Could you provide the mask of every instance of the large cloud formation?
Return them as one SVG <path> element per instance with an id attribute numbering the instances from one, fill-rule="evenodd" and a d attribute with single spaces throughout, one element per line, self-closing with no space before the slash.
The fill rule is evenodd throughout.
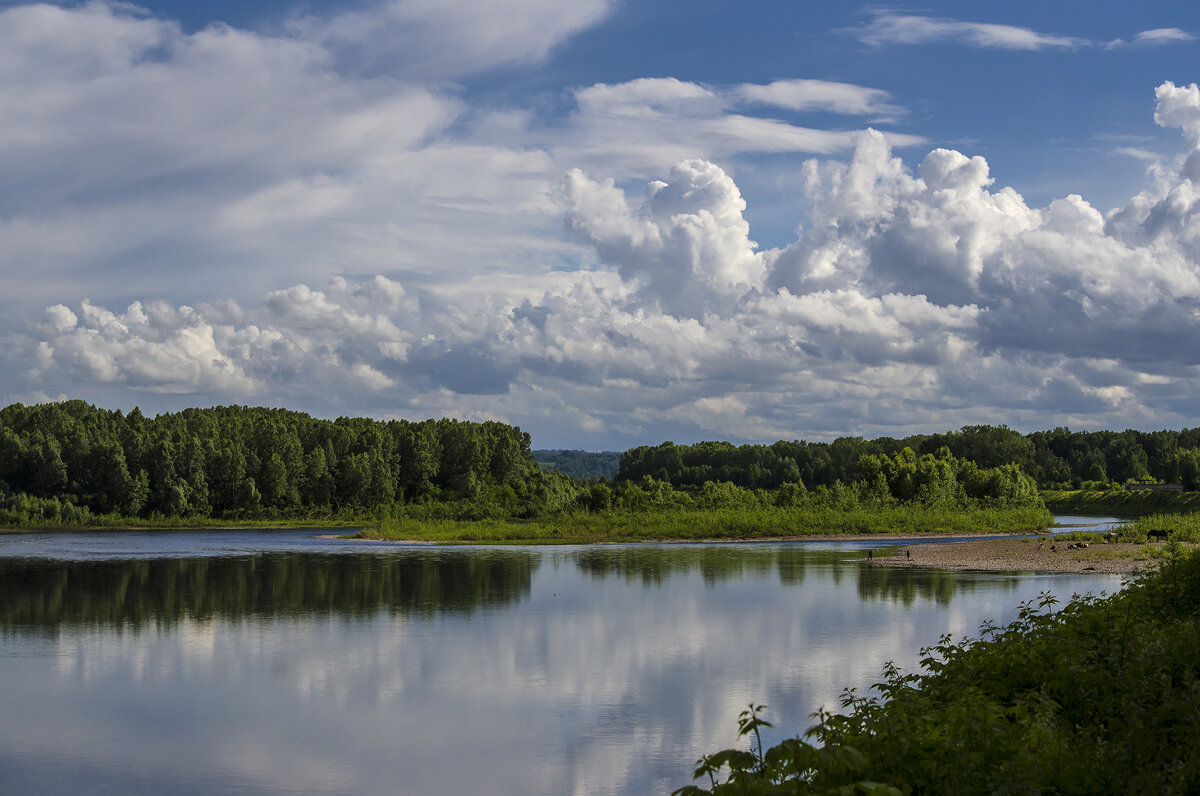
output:
<path id="1" fill-rule="evenodd" d="M 528 0 L 475 4 L 382 0 L 324 18 L 296 17 L 275 35 L 216 24 L 194 32 L 123 3 L 94 2 L 72 7 L 40 4 L 0 7 L 0 271 L 11 279 L 0 308 L 12 312 L 17 299 L 51 304 L 71 295 L 105 301 L 180 294 L 195 302 L 222 298 L 217 285 L 238 285 L 241 299 L 282 286 L 281 279 L 322 282 L 332 273 L 478 274 L 527 270 L 578 254 L 560 235 L 559 211 L 549 199 L 550 187 L 570 167 L 618 169 L 625 175 L 656 175 L 681 158 L 725 158 L 748 152 L 832 154 L 849 148 L 852 132 L 806 129 L 770 115 L 809 106 L 872 119 L 897 116 L 882 90 L 817 81 L 711 88 L 667 78 L 567 88 L 564 117 L 550 126 L 528 109 L 470 101 L 452 81 L 470 73 L 531 65 L 612 10 L 613 0 L 562 3 Z M 894 141 L 912 143 L 918 138 L 897 133 Z M 37 280 L 19 278 L 33 266 Z"/>
<path id="2" fill-rule="evenodd" d="M 569 170 L 557 190 L 569 235 L 595 250 L 596 267 L 528 279 L 483 277 L 456 285 L 409 285 L 381 276 L 271 291 L 259 307 L 246 309 L 231 301 L 193 307 L 135 303 L 120 315 L 86 302 L 77 309 L 55 304 L 23 344 L 41 382 L 119 383 L 144 390 L 217 394 L 236 400 L 351 404 L 407 414 L 497 416 L 552 433 L 634 440 L 650 426 L 696 436 L 735 436 L 753 439 L 845 433 L 900 433 L 967 422 L 1020 422 L 1033 417 L 1067 423 L 1176 424 L 1199 410 L 1196 339 L 1200 315 L 1200 88 L 1163 83 L 1157 90 L 1157 123 L 1182 130 L 1185 150 L 1175 162 L 1155 165 L 1153 185 L 1107 216 L 1074 194 L 1034 209 L 1013 189 L 996 187 L 985 159 L 935 148 L 911 171 L 877 131 L 859 133 L 849 161 L 808 161 L 802 169 L 810 211 L 806 230 L 787 248 L 762 251 L 751 238 L 744 200 L 731 176 L 711 161 L 680 161 L 634 201 L 611 181 Z"/>
<path id="3" fill-rule="evenodd" d="M 891 129 L 907 112 L 887 90 L 804 78 L 721 86 L 660 77 L 568 87 L 529 106 L 475 100 L 462 80 L 535 66 L 618 6 L 609 0 L 557 5 L 541 0 L 504 0 L 476 13 L 425 0 L 373 0 L 321 16 L 296 16 L 257 32 L 216 24 L 194 32 L 123 3 L 93 3 L 9 5 L 0 14 L 0 269 L 6 284 L 0 295 L 0 390 L 12 401 L 64 394 L 152 410 L 215 402 L 275 403 L 327 414 L 494 417 L 529 427 L 539 443 L 615 447 L 662 437 L 820 438 L 843 433 L 904 433 L 979 421 L 1024 425 L 1186 425 L 1197 409 L 1194 347 L 1200 271 L 1200 96 L 1195 86 L 1160 85 L 1155 121 L 1183 132 L 1184 151 L 1176 161 L 1151 163 L 1147 190 L 1105 214 L 1074 194 L 1037 208 L 994 182 L 985 159 L 937 148 L 912 169 L 895 154 L 924 140 Z M 857 37 L 876 46 L 927 41 L 1072 50 L 1086 44 L 1013 29 L 878 12 Z M 776 217 L 803 204 L 803 231 L 784 248 L 759 247 L 749 219 L 763 219 L 756 187 L 775 177 Z M 1187 40 L 1183 31 L 1160 29 L 1141 34 L 1142 46 Z M 821 158 L 791 168 L 795 155 Z"/>

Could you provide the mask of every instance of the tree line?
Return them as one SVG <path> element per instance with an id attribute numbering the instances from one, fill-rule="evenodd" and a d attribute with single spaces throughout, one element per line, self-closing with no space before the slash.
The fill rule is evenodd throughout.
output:
<path id="1" fill-rule="evenodd" d="M 149 417 L 138 411 L 105 410 L 78 400 L 27 406 L 17 403 L 0 410 L 0 523 L 92 524 L 97 517 L 253 519 L 390 516 L 436 519 L 531 518 L 555 513 L 817 505 L 851 510 L 906 503 L 945 508 L 1026 506 L 1038 502 L 1037 489 L 1148 477 L 1181 483 L 1189 489 L 1200 486 L 1200 430 L 1145 432 L 1074 432 L 1064 429 L 1023 435 L 1004 426 L 967 426 L 959 431 L 898 439 L 845 437 L 826 444 L 784 440 L 768 445 L 737 445 L 727 442 L 638 446 L 621 454 L 614 478 L 585 480 L 537 466 L 527 432 L 499 422 L 377 420 L 344 417 L 328 421 L 290 410 L 233 406 L 186 410 Z M 581 459 L 559 454 L 559 465 Z"/>
<path id="2" fill-rule="evenodd" d="M 810 488 L 873 479 L 877 460 L 904 455 L 906 450 L 919 458 L 945 449 L 953 458 L 968 461 L 985 470 L 1009 465 L 1017 467 L 1041 488 L 1076 488 L 1146 479 L 1182 484 L 1188 490 L 1200 488 L 1200 428 L 1171 431 L 1073 431 L 1062 427 L 1025 435 L 1006 426 L 974 425 L 950 432 L 897 438 L 842 437 L 829 443 L 782 440 L 768 445 L 737 445 L 727 442 L 703 442 L 692 445 L 663 444 L 631 448 L 622 455 L 616 481 L 636 481 L 647 475 L 679 487 L 697 487 L 709 481 L 729 482 L 748 488 L 777 489 L 783 484 L 801 481 Z"/>
<path id="3" fill-rule="evenodd" d="M 594 452 L 578 450 L 557 449 L 533 450 L 534 459 L 544 468 L 558 471 L 575 478 L 588 479 L 612 479 L 616 474 L 621 456 L 621 452 L 607 451 Z"/>
<path id="4" fill-rule="evenodd" d="M 126 414 L 76 400 L 30 406 L 14 404 L 0 410 L 0 510 L 8 521 L 61 518 L 70 523 L 81 513 L 135 517 L 232 517 L 289 516 L 372 511 L 384 507 L 425 502 L 497 500 L 514 516 L 533 513 L 561 487 L 554 483 L 566 477 L 543 473 L 531 457 L 529 435 L 515 427 L 496 422 L 375 420 L 345 417 L 330 421 L 289 410 L 235 406 L 185 410 L 146 418 L 137 408 Z"/>

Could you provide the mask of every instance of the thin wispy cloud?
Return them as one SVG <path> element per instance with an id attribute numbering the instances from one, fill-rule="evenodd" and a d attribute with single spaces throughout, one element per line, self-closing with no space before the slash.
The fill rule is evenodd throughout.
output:
<path id="1" fill-rule="evenodd" d="M 1149 163 L 1154 163 L 1160 161 L 1160 156 L 1146 149 L 1134 147 L 1121 147 L 1113 150 L 1115 153 L 1129 157 Z"/>
<path id="2" fill-rule="evenodd" d="M 746 84 L 737 88 L 736 93 L 749 102 L 776 106 L 794 111 L 826 111 L 834 113 L 866 117 L 878 121 L 894 121 L 904 114 L 904 109 L 892 104 L 889 92 L 879 89 L 845 83 L 808 79 L 777 80 L 767 85 Z"/>
<path id="3" fill-rule="evenodd" d="M 361 73 L 383 75 L 402 73 L 413 79 L 459 79 L 488 68 L 525 66 L 543 61 L 572 36 L 601 22 L 617 5 L 618 0 L 496 0 L 484 4 L 467 0 L 379 0 L 345 11 L 336 3 L 332 13 L 313 12 L 313 5 L 304 6 L 305 13 L 293 14 L 284 29 L 294 37 L 319 44 L 342 68 Z"/>
<path id="4" fill-rule="evenodd" d="M 597 84 L 574 91 L 577 109 L 572 119 L 573 133 L 559 143 L 574 148 L 577 165 L 623 162 L 630 173 L 650 175 L 649 169 L 663 170 L 679 160 L 698 157 L 714 159 L 749 153 L 790 153 L 829 154 L 852 149 L 855 129 L 820 129 L 750 113 L 766 106 L 797 112 L 828 112 L 848 116 L 865 116 L 875 121 L 886 121 L 902 114 L 900 109 L 886 102 L 887 92 L 855 85 L 817 81 L 778 81 L 767 85 L 747 84 L 730 87 L 709 87 L 672 78 L 644 78 L 620 84 Z M 922 137 L 902 132 L 889 133 L 892 146 L 905 147 L 925 143 Z"/>
<path id="5" fill-rule="evenodd" d="M 1159 28 L 1140 32 L 1133 39 L 1133 44 L 1143 46 L 1155 46 L 1189 42 L 1194 41 L 1196 37 L 1192 34 L 1177 28 Z"/>
<path id="6" fill-rule="evenodd" d="M 1090 48 L 1116 49 L 1124 47 L 1155 47 L 1187 43 L 1196 40 L 1194 35 L 1176 27 L 1166 27 L 1140 31 L 1130 40 L 1097 41 L 1082 37 L 1041 32 L 1027 27 L 993 23 L 985 23 L 877 10 L 869 23 L 845 30 L 863 43 L 876 47 L 891 45 L 913 45 L 951 43 L 987 49 L 1036 51 Z"/>
<path id="7" fill-rule="evenodd" d="M 1073 49 L 1089 45 L 1090 41 L 1078 37 L 1044 33 L 1025 27 L 1003 24 L 971 22 L 952 19 L 905 14 L 888 11 L 879 11 L 864 25 L 848 30 L 861 41 L 872 46 L 900 44 L 912 45 L 948 42 L 986 48 L 1034 51 L 1052 49 Z"/>

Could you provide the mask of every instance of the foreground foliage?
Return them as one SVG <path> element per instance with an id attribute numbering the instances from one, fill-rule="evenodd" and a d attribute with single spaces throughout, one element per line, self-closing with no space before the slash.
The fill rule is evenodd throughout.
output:
<path id="1" fill-rule="evenodd" d="M 1142 517 L 1122 527 L 1122 537 L 1128 536 L 1133 541 L 1149 540 L 1149 534 L 1153 531 L 1166 531 L 1169 542 L 1200 542 L 1200 513 L 1194 512 L 1183 514 L 1153 514 Z"/>
<path id="2" fill-rule="evenodd" d="M 1159 570 L 1111 597 L 1076 597 L 1057 612 L 1052 596 L 1022 607 L 1018 619 L 1007 627 L 983 626 L 980 640 L 954 642 L 948 637 L 923 652 L 922 673 L 905 673 L 889 665 L 874 697 L 845 691 L 839 715 L 820 710 L 806 740 L 797 738 L 763 749 L 761 706 L 751 706 L 738 722 L 742 735 L 752 737 L 751 750 L 726 750 L 701 759 L 695 776 L 708 779 L 709 789 L 689 785 L 674 792 L 680 796 L 754 794 L 911 793 L 915 794 L 1152 793 L 1200 793 L 1200 627 L 1200 554 L 1176 555 Z"/>

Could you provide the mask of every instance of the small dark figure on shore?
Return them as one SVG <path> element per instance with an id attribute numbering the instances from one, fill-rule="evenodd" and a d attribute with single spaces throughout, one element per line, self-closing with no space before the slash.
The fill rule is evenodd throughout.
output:
<path id="1" fill-rule="evenodd" d="M 873 565 L 873 550 L 869 548 L 868 553 L 868 559 L 869 565 Z"/>
<path id="2" fill-rule="evenodd" d="M 911 560 L 911 550 L 906 549 L 905 553 L 906 555 L 906 559 Z"/>

